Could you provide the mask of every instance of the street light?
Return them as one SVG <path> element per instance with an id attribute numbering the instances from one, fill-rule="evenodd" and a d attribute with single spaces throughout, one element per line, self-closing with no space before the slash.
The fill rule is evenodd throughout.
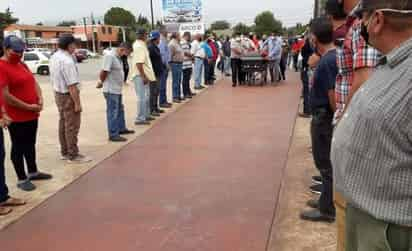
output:
<path id="1" fill-rule="evenodd" d="M 152 29 L 153 31 L 155 27 L 154 26 L 154 19 L 153 4 L 153 0 L 150 0 L 151 12 L 151 19 Z"/>

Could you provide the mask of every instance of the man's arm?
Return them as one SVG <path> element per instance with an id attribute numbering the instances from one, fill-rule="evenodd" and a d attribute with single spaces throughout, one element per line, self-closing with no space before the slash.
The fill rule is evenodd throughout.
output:
<path id="1" fill-rule="evenodd" d="M 40 107 L 41 105 L 41 111 L 43 108 L 43 104 L 44 102 L 41 88 L 36 80 L 36 91 L 38 98 L 38 103 Z"/>
<path id="2" fill-rule="evenodd" d="M 78 113 L 82 112 L 82 109 L 80 99 L 80 92 L 77 86 L 79 84 L 76 84 L 68 86 L 69 93 L 74 103 L 75 107 L 75 112 Z"/>
<path id="3" fill-rule="evenodd" d="M 5 86 L 3 90 L 4 101 L 9 105 L 17 108 L 20 109 L 28 111 L 39 112 L 43 109 L 42 108 L 39 104 L 28 104 L 17 98 L 9 92 L 9 87 L 7 86 Z"/>
<path id="4" fill-rule="evenodd" d="M 136 66 L 139 72 L 141 77 L 143 80 L 144 84 L 148 84 L 149 82 L 149 81 L 146 75 L 145 74 L 143 66 L 145 64 L 141 63 L 137 63 Z"/>
<path id="5" fill-rule="evenodd" d="M 330 107 L 334 113 L 336 110 L 336 106 L 335 95 L 335 91 L 334 89 L 330 89 L 328 92 L 328 95 Z"/>
<path id="6" fill-rule="evenodd" d="M 355 69 L 353 83 L 349 93 L 347 101 L 344 103 L 348 104 L 346 107 L 348 106 L 354 95 L 357 91 L 369 78 L 373 70 L 371 69 L 373 68 L 365 68 L 367 67 L 356 70 Z"/>

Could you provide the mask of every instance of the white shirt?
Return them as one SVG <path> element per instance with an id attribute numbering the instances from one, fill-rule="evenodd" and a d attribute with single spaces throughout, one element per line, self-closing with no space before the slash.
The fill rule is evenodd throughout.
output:
<path id="1" fill-rule="evenodd" d="M 201 48 L 200 43 L 198 40 L 194 40 L 191 45 L 191 52 L 194 56 L 195 57 L 202 58 L 202 59 L 206 58 L 206 54 L 203 48 Z"/>
<path id="2" fill-rule="evenodd" d="M 69 93 L 68 87 L 73 85 L 77 85 L 80 83 L 80 79 L 78 69 L 76 63 L 75 58 L 66 51 L 60 49 L 55 53 L 54 53 L 50 60 L 50 77 L 51 81 L 54 91 L 61 94 L 65 94 Z"/>

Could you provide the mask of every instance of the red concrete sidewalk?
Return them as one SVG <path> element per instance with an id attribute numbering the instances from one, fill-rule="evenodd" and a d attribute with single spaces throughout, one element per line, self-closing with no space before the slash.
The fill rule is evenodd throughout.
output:
<path id="1" fill-rule="evenodd" d="M 232 89 L 228 82 L 221 83 L 202 94 L 154 127 L 145 134 L 52 198 L 0 233 L 0 250 L 21 251 L 138 251 L 164 250 L 169 251 L 254 251 L 265 250 L 271 226 L 299 102 L 300 88 L 296 78 L 292 83 L 285 83 L 277 87 L 240 87 Z"/>

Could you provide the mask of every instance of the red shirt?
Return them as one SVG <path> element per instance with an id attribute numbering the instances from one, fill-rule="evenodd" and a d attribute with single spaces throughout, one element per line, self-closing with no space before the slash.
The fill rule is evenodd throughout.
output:
<path id="1" fill-rule="evenodd" d="M 218 50 L 214 41 L 209 41 L 208 43 L 212 50 L 213 54 L 213 60 L 217 61 L 215 60 L 217 60 L 219 55 L 218 54 Z"/>
<path id="2" fill-rule="evenodd" d="M 27 66 L 21 63 L 15 65 L 7 62 L 3 60 L 0 60 L 0 87 L 2 91 L 4 86 L 8 86 L 10 94 L 22 101 L 28 104 L 38 104 L 39 100 L 36 89 L 36 81 L 33 75 L 27 67 Z M 25 122 L 35 120 L 39 118 L 39 113 L 34 112 L 20 109 L 9 105 L 5 102 L 5 108 L 7 113 L 11 119 L 15 122 Z"/>

